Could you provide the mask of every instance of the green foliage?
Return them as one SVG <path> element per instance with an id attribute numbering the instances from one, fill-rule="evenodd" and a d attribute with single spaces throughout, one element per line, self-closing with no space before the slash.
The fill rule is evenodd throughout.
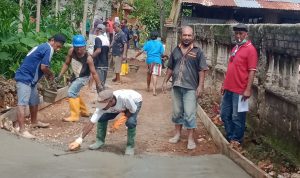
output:
<path id="1" fill-rule="evenodd" d="M 160 9 L 158 3 L 157 5 L 157 0 L 135 0 L 134 2 L 135 10 L 132 15 L 140 19 L 143 25 L 146 25 L 147 31 L 158 30 L 160 29 Z M 170 0 L 164 0 L 165 17 L 167 17 L 169 15 L 171 8 L 172 2 L 174 1 Z"/>
<path id="2" fill-rule="evenodd" d="M 1 22 L 0 31 L 0 75 L 3 75 L 8 78 L 13 77 L 15 72 L 26 55 L 32 48 L 42 43 L 47 42 L 50 37 L 57 33 L 65 34 L 68 43 L 70 42 L 73 35 L 78 32 L 72 24 L 72 15 L 74 14 L 75 19 L 73 20 L 78 24 L 80 16 L 83 12 L 82 0 L 75 0 L 66 6 L 64 12 L 59 13 L 57 19 L 49 7 L 42 7 L 41 13 L 41 32 L 37 33 L 35 31 L 35 23 L 30 21 L 30 16 L 35 16 L 36 6 L 34 0 L 25 0 L 23 12 L 24 16 L 24 20 L 22 24 L 22 28 L 23 32 L 18 33 L 19 15 L 19 7 L 18 2 L 9 0 L 0 0 L 0 24 Z M 65 56 L 67 53 L 68 48 L 64 46 L 59 53 L 53 55 L 52 62 L 52 69 L 55 73 L 59 72 L 64 60 Z M 64 45 L 68 47 L 68 44 Z"/>

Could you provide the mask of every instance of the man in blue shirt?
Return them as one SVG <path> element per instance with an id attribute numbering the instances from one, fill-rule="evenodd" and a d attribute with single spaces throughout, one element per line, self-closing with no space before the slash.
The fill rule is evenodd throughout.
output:
<path id="1" fill-rule="evenodd" d="M 140 55 L 145 51 L 147 53 L 147 57 L 146 62 L 148 66 L 147 81 L 147 91 L 150 91 L 150 87 L 151 77 L 152 75 L 153 81 L 153 96 L 155 96 L 157 95 L 156 90 L 157 80 L 157 76 L 159 76 L 161 75 L 162 63 L 162 57 L 164 53 L 164 49 L 162 44 L 161 41 L 157 40 L 157 39 L 159 35 L 157 31 L 153 31 L 150 35 L 150 40 L 146 42 L 144 46 L 142 51 L 138 52 L 135 57 L 136 58 Z"/>
<path id="2" fill-rule="evenodd" d="M 124 32 L 126 36 L 127 43 L 126 56 L 128 51 L 128 50 L 130 47 L 130 46 L 129 42 L 131 38 L 130 31 L 127 26 L 127 20 L 125 19 L 124 18 L 121 22 L 121 28 L 123 32 Z"/>
<path id="3" fill-rule="evenodd" d="M 50 125 L 47 123 L 43 123 L 37 120 L 37 116 L 39 100 L 39 95 L 37 89 L 37 83 L 44 74 L 49 80 L 54 80 L 54 76 L 50 69 L 50 64 L 53 53 L 59 51 L 62 47 L 66 40 L 64 36 L 57 34 L 50 38 L 48 42 L 35 47 L 28 53 L 20 67 L 16 72 L 15 76 L 17 91 L 18 102 L 17 111 L 17 122 L 19 126 L 19 135 L 26 138 L 35 138 L 35 136 L 26 131 L 24 122 L 25 120 L 25 109 L 29 104 L 31 120 L 32 127 L 40 127 L 44 128 Z"/>
<path id="4" fill-rule="evenodd" d="M 122 30 L 119 23 L 117 22 L 114 23 L 114 28 L 115 34 L 114 39 L 111 45 L 112 49 L 112 53 L 114 65 L 114 72 L 116 76 L 115 77 L 112 81 L 115 82 L 120 82 L 120 78 L 121 66 L 122 61 L 126 60 L 127 56 L 127 39 L 125 34 Z"/>

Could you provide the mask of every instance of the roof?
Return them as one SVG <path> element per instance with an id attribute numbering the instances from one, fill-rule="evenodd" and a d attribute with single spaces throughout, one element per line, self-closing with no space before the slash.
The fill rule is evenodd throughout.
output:
<path id="1" fill-rule="evenodd" d="M 251 8 L 260 8 L 265 9 L 284 10 L 300 10 L 300 0 L 182 0 L 182 3 L 199 4 L 205 6 L 227 7 L 232 7 Z"/>

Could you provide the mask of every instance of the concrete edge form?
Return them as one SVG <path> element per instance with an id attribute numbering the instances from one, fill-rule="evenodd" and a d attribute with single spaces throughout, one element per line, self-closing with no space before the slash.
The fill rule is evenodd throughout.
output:
<path id="1" fill-rule="evenodd" d="M 225 139 L 223 135 L 207 115 L 200 105 L 198 105 L 197 114 L 212 137 L 215 143 L 220 149 L 223 154 L 227 156 L 231 159 L 246 171 L 247 173 L 253 177 L 258 178 L 270 178 L 272 177 L 258 167 L 256 165 L 241 154 L 229 146 L 229 142 Z"/>
<path id="2" fill-rule="evenodd" d="M 12 107 L 10 110 L 1 115 L 0 116 L 0 120 L 5 119 L 7 119 L 11 121 L 15 121 L 16 119 L 16 113 L 17 115 L 16 107 Z M 67 92 L 69 87 L 67 86 L 62 88 L 61 88 L 57 91 L 57 95 L 55 99 L 55 103 L 56 102 L 66 97 L 67 96 Z M 43 98 L 41 95 L 40 99 L 39 110 L 40 110 L 52 104 L 53 103 L 49 103 L 43 102 Z M 26 116 L 29 115 L 29 109 L 27 106 L 26 111 Z"/>

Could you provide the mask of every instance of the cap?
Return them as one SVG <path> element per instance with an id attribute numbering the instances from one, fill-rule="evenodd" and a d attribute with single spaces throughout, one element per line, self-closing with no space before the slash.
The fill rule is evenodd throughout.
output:
<path id="1" fill-rule="evenodd" d="M 105 91 L 101 91 L 98 96 L 98 101 L 104 101 L 113 97 L 113 90 L 103 90 Z"/>
<path id="2" fill-rule="evenodd" d="M 238 24 L 233 27 L 233 31 L 241 31 L 248 32 L 248 28 L 245 24 L 241 23 Z"/>
<path id="3" fill-rule="evenodd" d="M 97 27 L 97 29 L 105 30 L 106 26 L 105 28 L 105 25 L 101 24 L 98 24 Z"/>
<path id="4" fill-rule="evenodd" d="M 54 41 L 59 42 L 63 44 L 66 42 L 66 39 L 64 35 L 60 34 L 55 34 L 55 35 L 50 38 L 50 39 L 54 39 Z"/>

